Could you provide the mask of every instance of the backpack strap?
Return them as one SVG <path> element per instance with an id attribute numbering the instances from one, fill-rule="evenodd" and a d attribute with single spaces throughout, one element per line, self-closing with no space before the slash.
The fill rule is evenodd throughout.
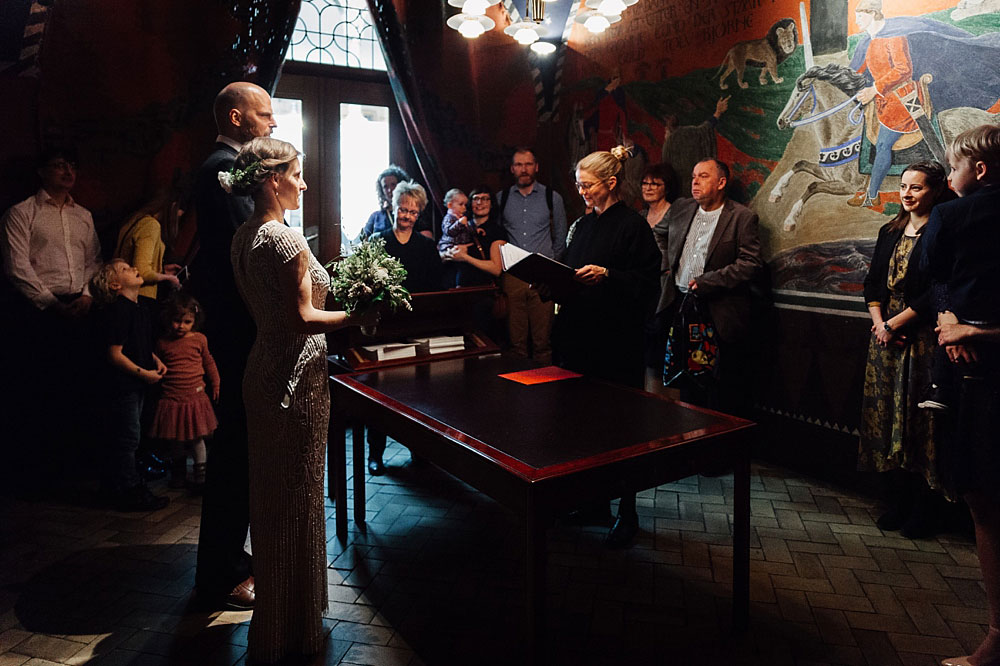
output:
<path id="1" fill-rule="evenodd" d="M 553 201 L 553 191 L 551 187 L 546 187 L 545 192 L 545 198 L 549 213 L 549 227 L 551 240 L 554 246 L 556 237 L 555 233 L 554 224 Z"/>

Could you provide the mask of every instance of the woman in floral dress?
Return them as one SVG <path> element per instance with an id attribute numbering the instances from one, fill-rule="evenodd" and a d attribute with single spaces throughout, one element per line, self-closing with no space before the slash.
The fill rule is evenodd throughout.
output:
<path id="1" fill-rule="evenodd" d="M 865 279 L 864 293 L 872 321 L 871 334 L 865 378 L 858 469 L 883 473 L 890 507 L 876 522 L 882 530 L 901 530 L 904 536 L 915 538 L 930 536 L 937 531 L 936 491 L 941 491 L 938 456 L 934 433 L 935 423 L 929 410 L 918 409 L 917 404 L 930 383 L 930 371 L 935 343 L 934 310 L 928 281 L 918 270 L 920 256 L 920 235 L 935 204 L 955 197 L 948 188 L 945 169 L 938 162 L 921 162 L 909 166 L 901 177 L 900 192 L 902 208 L 898 215 L 880 229 L 869 271 Z"/>

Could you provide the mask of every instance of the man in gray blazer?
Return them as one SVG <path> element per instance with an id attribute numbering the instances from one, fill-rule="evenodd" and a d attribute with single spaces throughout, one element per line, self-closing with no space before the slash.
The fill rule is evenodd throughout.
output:
<path id="1" fill-rule="evenodd" d="M 742 348 L 748 336 L 751 304 L 751 283 L 762 267 L 757 215 L 744 206 L 728 199 L 725 192 L 730 170 L 724 162 L 710 158 L 697 163 L 692 171 L 691 198 L 677 199 L 653 230 L 662 254 L 660 298 L 656 315 L 672 322 L 686 292 L 691 292 L 707 307 L 719 338 L 719 373 L 720 395 L 694 396 L 698 401 L 716 407 L 731 407 L 727 398 L 736 394 L 745 376 L 747 350 Z"/>

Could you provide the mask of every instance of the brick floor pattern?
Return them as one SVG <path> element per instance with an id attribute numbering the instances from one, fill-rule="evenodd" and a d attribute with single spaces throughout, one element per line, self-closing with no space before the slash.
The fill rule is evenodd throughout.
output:
<path id="1" fill-rule="evenodd" d="M 741 637 L 730 634 L 732 477 L 692 477 L 639 493 L 640 536 L 633 548 L 617 552 L 602 547 L 606 528 L 559 525 L 549 531 L 548 608 L 544 664 L 618 664 L 934 666 L 944 657 L 970 653 L 985 633 L 986 603 L 973 542 L 959 533 L 916 541 L 880 531 L 873 522 L 878 507 L 870 500 L 771 466 L 754 464 L 751 482 L 751 629 Z M 191 601 L 200 510 L 199 500 L 173 490 L 168 508 L 151 514 L 122 514 L 84 502 L 3 500 L 0 527 L 0 666 L 44 666 L 50 664 L 245 665 L 249 612 L 198 612 Z M 430 465 L 411 465 L 407 450 L 390 440 L 387 476 L 369 479 L 367 531 L 353 525 L 345 545 L 333 538 L 333 506 L 328 504 L 329 638 L 323 653 L 301 663 L 409 666 L 447 664 L 524 664 L 518 639 L 522 612 L 523 538 L 517 519 L 493 501 Z"/>

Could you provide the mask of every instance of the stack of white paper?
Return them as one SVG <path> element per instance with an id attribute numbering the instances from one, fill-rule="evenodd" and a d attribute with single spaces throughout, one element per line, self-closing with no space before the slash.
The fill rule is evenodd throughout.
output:
<path id="1" fill-rule="evenodd" d="M 378 345 L 364 346 L 362 348 L 366 356 L 376 361 L 383 361 L 416 356 L 416 344 L 412 343 L 387 343 Z"/>
<path id="2" fill-rule="evenodd" d="M 460 335 L 454 336 L 436 336 L 420 338 L 411 338 L 411 341 L 426 349 L 427 353 L 433 354 L 465 350 L 465 345 L 464 336 Z"/>

